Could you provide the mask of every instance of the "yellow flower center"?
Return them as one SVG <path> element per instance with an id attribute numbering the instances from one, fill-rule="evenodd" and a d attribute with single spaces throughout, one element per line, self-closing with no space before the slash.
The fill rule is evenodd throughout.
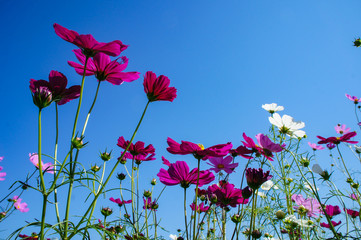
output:
<path id="1" fill-rule="evenodd" d="M 224 165 L 222 164 L 218 164 L 217 167 L 219 169 L 223 169 L 224 167 Z"/>
<path id="2" fill-rule="evenodd" d="M 204 148 L 205 150 L 204 145 L 200 144 L 197 145 L 202 149 L 200 150 L 204 150 Z"/>

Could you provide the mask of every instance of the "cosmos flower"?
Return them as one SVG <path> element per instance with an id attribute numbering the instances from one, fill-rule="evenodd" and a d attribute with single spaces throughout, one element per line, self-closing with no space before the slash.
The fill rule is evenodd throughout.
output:
<path id="1" fill-rule="evenodd" d="M 269 180 L 265 182 L 261 185 L 261 189 L 267 191 L 271 189 L 271 188 L 278 189 L 279 189 L 276 184 L 275 186 L 272 180 Z"/>
<path id="2" fill-rule="evenodd" d="M 128 149 L 128 152 L 132 154 L 134 156 L 141 154 L 142 155 L 152 154 L 156 151 L 155 150 L 152 144 L 150 144 L 146 147 L 144 147 L 145 143 L 141 141 L 139 141 L 135 143 L 136 144 L 131 143 Z M 122 136 L 120 137 L 119 137 L 117 145 L 122 148 L 125 149 L 126 149 L 130 142 L 131 141 L 125 141 L 124 137 Z"/>
<path id="3" fill-rule="evenodd" d="M 242 197 L 242 190 L 240 189 L 235 188 L 234 185 L 227 182 L 220 182 L 218 187 L 217 183 L 208 187 L 208 192 L 209 196 L 215 195 L 217 200 L 216 205 L 222 207 L 222 208 L 230 206 L 235 207 L 240 204 L 247 204 L 249 200 Z M 211 196 L 210 199 L 212 198 Z"/>
<path id="4" fill-rule="evenodd" d="M 170 161 L 166 159 L 162 156 L 162 163 L 167 166 L 170 167 L 171 165 Z"/>
<path id="5" fill-rule="evenodd" d="M 269 174 L 271 172 L 269 171 L 265 172 L 264 173 L 262 168 L 257 169 L 251 168 L 247 168 L 246 171 L 246 177 L 247 183 L 250 188 L 254 190 L 256 190 L 261 187 L 261 185 L 272 178 L 273 176 Z"/>
<path id="6" fill-rule="evenodd" d="M 101 53 L 97 53 L 93 58 L 89 58 L 87 64 L 87 68 L 85 74 L 86 76 L 95 75 L 98 81 L 102 81 L 106 80 L 114 85 L 119 85 L 125 82 L 131 82 L 139 78 L 140 72 L 123 72 L 128 64 L 128 58 L 124 56 L 120 58 L 123 61 L 119 62 L 118 61 L 119 58 L 113 61 L 112 62 L 108 55 Z M 84 75 L 84 66 L 86 59 L 85 55 L 80 51 L 82 50 L 78 49 L 73 51 L 81 64 L 76 63 L 68 60 L 68 64 L 74 68 L 76 72 L 80 75 Z"/>
<path id="7" fill-rule="evenodd" d="M 319 144 L 332 143 L 336 145 L 341 144 L 339 143 L 344 142 L 354 144 L 358 143 L 358 141 L 350 141 L 351 138 L 357 135 L 357 133 L 355 132 L 350 132 L 345 134 L 340 137 L 330 137 L 326 138 L 319 136 L 316 137 L 320 139 L 322 139 L 317 143 Z"/>
<path id="8" fill-rule="evenodd" d="M 297 217 L 293 215 L 289 215 L 287 216 L 286 216 L 284 220 L 287 222 L 288 221 L 290 221 L 297 224 L 302 227 L 307 227 L 305 228 L 313 227 L 313 222 L 309 220 L 295 218 Z"/>
<path id="9" fill-rule="evenodd" d="M 318 150 L 322 150 L 325 148 L 320 145 L 318 145 L 315 143 L 308 142 L 308 144 L 314 151 Z"/>
<path id="10" fill-rule="evenodd" d="M 201 203 L 197 206 L 197 211 L 198 213 L 207 212 L 209 210 L 209 206 L 204 206 L 204 203 L 203 202 Z M 195 208 L 195 203 L 193 202 L 190 206 L 193 211 L 195 211 L 196 207 Z"/>
<path id="11" fill-rule="evenodd" d="M 350 197 L 350 198 L 354 200 L 358 200 L 359 197 L 355 194 L 351 194 Z"/>
<path id="12" fill-rule="evenodd" d="M 6 172 L 0 172 L 0 181 L 4 181 L 6 179 L 4 177 L 6 176 Z M 4 170 L 3 169 L 2 165 L 1 167 L 0 165 L 0 171 Z M 0 163 L 3 159 L 3 157 L 0 157 Z"/>
<path id="13" fill-rule="evenodd" d="M 355 211 L 350 209 L 345 209 L 345 212 L 353 218 L 359 217 L 359 211 Z"/>
<path id="14" fill-rule="evenodd" d="M 329 224 L 325 223 L 320 223 L 320 226 L 323 227 L 330 229 L 331 227 Z M 334 227 L 335 227 L 341 224 L 341 221 L 338 222 L 332 221 L 331 222 L 333 226 Z"/>
<path id="15" fill-rule="evenodd" d="M 298 209 L 302 206 L 307 211 L 306 213 L 308 217 L 316 217 L 317 215 L 317 214 L 321 213 L 321 207 L 319 203 L 316 199 L 310 198 L 304 199 L 302 195 L 298 194 L 293 194 L 291 198 L 293 202 L 294 202 L 298 205 L 293 207 L 295 208 L 293 209 Z"/>
<path id="16" fill-rule="evenodd" d="M 95 40 L 92 35 L 88 34 L 84 35 L 83 34 L 79 35 L 77 32 L 68 29 L 56 23 L 53 26 L 56 34 L 64 40 L 73 44 L 77 46 L 82 50 L 85 55 L 89 57 L 93 57 L 96 53 L 100 52 L 114 57 L 119 55 L 123 51 L 128 47 L 119 40 L 117 40 L 107 43 L 102 43 Z"/>
<path id="17" fill-rule="evenodd" d="M 341 125 L 339 124 L 336 126 L 335 127 L 336 132 L 342 135 L 342 134 L 346 134 L 346 133 L 350 132 L 351 128 L 346 128 L 346 125 L 345 124 Z"/>
<path id="18" fill-rule="evenodd" d="M 172 87 L 169 87 L 170 82 L 169 78 L 161 74 L 158 78 L 154 72 L 148 71 L 145 75 L 143 84 L 145 93 L 147 94 L 148 99 L 150 102 L 157 101 L 168 101 L 172 102 L 177 96 L 176 92 L 177 92 L 176 88 Z"/>
<path id="19" fill-rule="evenodd" d="M 192 184 L 196 185 L 197 183 L 198 169 L 196 168 L 190 171 L 188 166 L 186 162 L 182 161 L 178 161 L 170 165 L 168 170 L 161 168 L 157 175 L 162 183 L 168 186 L 178 185 L 179 183 L 182 188 L 188 188 Z M 212 172 L 207 170 L 205 171 L 199 171 L 199 187 L 200 187 L 213 181 L 215 177 Z"/>
<path id="20" fill-rule="evenodd" d="M 155 198 L 153 202 L 151 197 L 146 197 L 148 198 L 143 197 L 143 200 L 144 204 L 143 209 L 144 209 L 148 208 L 147 209 L 156 211 L 157 207 L 158 209 L 158 205 Z"/>
<path id="21" fill-rule="evenodd" d="M 269 118 L 270 123 L 278 127 L 280 133 L 289 135 L 290 137 L 303 138 L 305 135 L 305 131 L 301 130 L 300 129 L 305 127 L 305 123 L 300 121 L 294 121 L 294 120 L 291 116 L 287 115 L 283 115 L 282 118 L 277 112 L 270 117 Z"/>
<path id="22" fill-rule="evenodd" d="M 283 111 L 284 109 L 284 107 L 283 106 L 279 106 L 275 103 L 270 103 L 272 104 L 266 104 L 262 105 L 262 108 L 266 110 L 267 111 L 272 114 L 279 111 Z"/>
<path id="23" fill-rule="evenodd" d="M 213 168 L 208 169 L 214 171 L 217 173 L 222 170 L 229 174 L 233 172 L 234 170 L 238 165 L 238 163 L 231 163 L 233 160 L 232 156 L 228 156 L 224 158 L 222 157 L 209 157 L 209 163 L 207 162 L 208 165 L 213 166 Z"/>
<path id="24" fill-rule="evenodd" d="M 120 198 L 114 199 L 112 196 L 109 200 L 113 202 L 118 204 L 119 207 L 121 207 L 125 204 L 133 203 L 132 202 L 132 200 L 124 201 L 123 202 Z"/>
<path id="25" fill-rule="evenodd" d="M 28 206 L 27 203 L 23 202 L 20 202 L 23 200 L 17 196 L 15 196 L 13 197 L 14 205 L 15 209 L 19 210 L 21 212 L 28 212 L 29 210 L 30 209 L 26 207 Z"/>
<path id="26" fill-rule="evenodd" d="M 124 154 L 123 158 L 131 160 L 134 160 L 137 165 L 138 163 L 138 165 L 145 161 L 152 161 L 156 159 L 155 157 L 154 159 L 155 154 L 154 153 L 150 154 L 144 154 L 132 155 L 132 154 L 127 152 L 127 153 Z M 123 152 L 122 153 L 123 155 Z"/>
<path id="27" fill-rule="evenodd" d="M 201 144 L 196 144 L 191 142 L 185 141 L 181 141 L 181 145 L 172 139 L 168 137 L 167 142 L 169 146 L 167 149 L 167 151 L 173 154 L 185 155 L 189 154 L 193 154 L 193 156 L 197 159 L 201 159 L 205 160 L 209 158 L 210 157 L 222 157 L 227 155 L 232 147 L 231 143 L 215 145 L 208 148 L 203 148 L 205 147 Z"/>
<path id="28" fill-rule="evenodd" d="M 39 163 L 38 154 L 36 153 L 30 154 L 29 152 L 29 159 L 32 164 L 37 168 L 39 168 Z M 49 173 L 54 174 L 53 165 L 53 164 L 49 162 L 50 163 L 46 163 L 44 164 L 41 160 L 42 171 L 48 172 Z"/>
<path id="29" fill-rule="evenodd" d="M 354 102 L 354 104 L 358 104 L 358 102 L 361 102 L 361 99 L 355 96 L 352 96 L 348 94 L 345 94 L 346 97 L 350 100 Z"/>
<path id="30" fill-rule="evenodd" d="M 332 217 L 337 215 L 341 213 L 341 211 L 339 207 L 340 206 L 327 205 L 326 204 L 325 209 L 326 214 L 332 218 Z"/>

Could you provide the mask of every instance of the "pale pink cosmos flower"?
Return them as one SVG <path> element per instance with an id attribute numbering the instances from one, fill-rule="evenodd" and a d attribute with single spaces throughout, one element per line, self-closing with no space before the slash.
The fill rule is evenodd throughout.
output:
<path id="1" fill-rule="evenodd" d="M 303 206 L 307 211 L 307 216 L 310 217 L 316 217 L 317 215 L 317 214 L 321 213 L 321 207 L 319 203 L 316 199 L 310 198 L 304 199 L 302 195 L 298 194 L 293 194 L 291 198 L 293 202 L 294 202 L 299 206 L 294 206 L 295 209 L 297 209 L 301 206 Z"/>
<path id="2" fill-rule="evenodd" d="M 50 163 L 45 163 L 45 164 L 41 161 L 42 170 L 49 173 L 54 174 L 53 165 L 53 164 L 49 162 Z M 29 159 L 32 164 L 34 164 L 36 168 L 39 168 L 39 163 L 38 154 L 36 153 L 30 154 L 29 152 Z"/>
<path id="3" fill-rule="evenodd" d="M 228 156 L 224 158 L 222 157 L 209 157 L 209 161 L 210 163 L 207 162 L 208 165 L 213 166 L 213 168 L 208 169 L 214 171 L 217 173 L 222 170 L 229 174 L 233 172 L 233 171 L 238 165 L 238 163 L 231 163 L 233 159 L 232 156 Z"/>
<path id="4" fill-rule="evenodd" d="M 358 200 L 359 197 L 355 194 L 351 194 L 350 197 L 350 198 L 354 200 Z"/>
<path id="5" fill-rule="evenodd" d="M 348 94 L 345 94 L 345 95 L 348 99 L 352 101 L 356 104 L 358 104 L 358 102 L 361 102 L 361 99 L 355 96 L 352 96 Z"/>
<path id="6" fill-rule="evenodd" d="M 21 212 L 28 212 L 29 210 L 30 209 L 26 207 L 28 206 L 27 203 L 23 202 L 20 202 L 23 200 L 17 196 L 15 196 L 13 197 L 14 205 L 15 209 L 19 210 Z"/>
<path id="7" fill-rule="evenodd" d="M 318 150 L 322 150 L 325 148 L 323 146 L 319 145 L 318 145 L 315 143 L 308 142 L 308 144 L 314 151 Z"/>
<path id="8" fill-rule="evenodd" d="M 336 127 L 335 125 L 335 129 L 337 133 L 341 134 L 345 134 L 349 132 L 350 132 L 351 128 L 346 128 L 346 125 L 344 124 L 340 125 L 339 123 Z"/>
<path id="9" fill-rule="evenodd" d="M 4 176 L 5 178 L 6 174 L 5 172 L 0 172 L 0 181 L 4 181 L 5 180 Z M 4 170 L 3 169 L 2 165 L 1 167 L 0 165 L 0 171 Z M 3 159 L 3 157 L 0 157 L 0 163 Z"/>

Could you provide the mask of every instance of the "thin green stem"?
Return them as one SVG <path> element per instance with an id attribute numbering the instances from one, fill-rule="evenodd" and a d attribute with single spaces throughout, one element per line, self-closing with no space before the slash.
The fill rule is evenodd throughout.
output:
<path id="1" fill-rule="evenodd" d="M 186 199 L 186 188 L 184 188 L 184 209 L 185 223 L 186 235 L 186 239 L 189 240 L 188 231 L 187 216 L 187 212 L 186 208 L 187 210 Z"/>
<path id="2" fill-rule="evenodd" d="M 200 161 L 202 160 L 198 159 L 197 177 L 197 181 L 195 193 L 195 209 L 197 209 L 198 190 L 199 181 L 200 171 Z M 197 213 L 196 215 L 196 210 L 195 210 L 193 226 L 193 240 L 196 240 L 196 219 Z"/>
<path id="3" fill-rule="evenodd" d="M 57 159 L 58 141 L 58 136 L 59 130 L 58 132 L 59 127 L 58 122 L 58 110 L 57 103 L 55 103 L 56 119 L 56 131 L 55 140 L 54 157 L 54 168 L 53 166 L 54 172 L 54 183 L 57 179 L 56 180 L 57 167 Z M 57 193 L 57 189 L 54 189 L 54 203 L 57 220 L 58 223 L 60 223 L 60 218 L 58 202 Z"/>
<path id="4" fill-rule="evenodd" d="M 97 99 L 98 94 L 100 86 L 101 81 L 98 81 L 98 83 L 96 93 L 92 104 L 89 110 L 84 124 L 81 135 L 82 136 L 84 135 L 87 125 L 88 121 L 90 117 L 90 115 Z"/>

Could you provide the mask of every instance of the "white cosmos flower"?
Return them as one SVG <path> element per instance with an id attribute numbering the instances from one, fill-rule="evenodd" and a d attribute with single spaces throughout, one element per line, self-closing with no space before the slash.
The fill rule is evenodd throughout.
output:
<path id="1" fill-rule="evenodd" d="M 283 111 L 284 109 L 284 107 L 282 106 L 277 106 L 277 104 L 276 103 L 272 103 L 270 104 L 266 104 L 262 105 L 262 108 L 266 110 L 267 111 L 272 114 L 279 111 Z"/>
<path id="2" fill-rule="evenodd" d="M 275 186 L 274 183 L 272 180 L 269 180 L 265 182 L 261 185 L 261 189 L 267 191 L 271 189 L 273 187 L 275 189 L 279 189 L 276 184 Z"/>
<path id="3" fill-rule="evenodd" d="M 324 171 L 320 166 L 319 164 L 315 164 L 312 166 L 312 170 L 313 172 L 318 174 L 322 176 L 325 172 Z"/>
<path id="4" fill-rule="evenodd" d="M 274 125 L 279 128 L 280 133 L 283 133 L 288 135 L 292 137 L 301 138 L 305 136 L 305 131 L 301 130 L 300 129 L 305 127 L 305 123 L 300 121 L 294 121 L 293 117 L 292 117 L 288 115 L 284 115 L 281 117 L 277 112 L 270 117 L 269 118 L 270 123 Z"/>
<path id="5" fill-rule="evenodd" d="M 257 191 L 257 195 L 264 199 L 266 198 L 266 194 L 265 193 L 261 191 Z"/>
<path id="6" fill-rule="evenodd" d="M 293 215 L 288 215 L 290 216 L 286 216 L 285 221 L 290 221 L 299 225 L 302 227 L 313 227 L 313 222 L 310 220 L 298 219 Z"/>
<path id="7" fill-rule="evenodd" d="M 311 186 L 306 182 L 304 182 L 304 187 L 310 190 L 315 189 L 316 189 L 314 185 L 311 185 Z M 320 188 L 317 188 L 317 192 L 319 189 Z"/>
<path id="8" fill-rule="evenodd" d="M 177 240 L 178 236 L 173 234 L 171 234 L 169 235 L 170 239 L 175 240 Z"/>

